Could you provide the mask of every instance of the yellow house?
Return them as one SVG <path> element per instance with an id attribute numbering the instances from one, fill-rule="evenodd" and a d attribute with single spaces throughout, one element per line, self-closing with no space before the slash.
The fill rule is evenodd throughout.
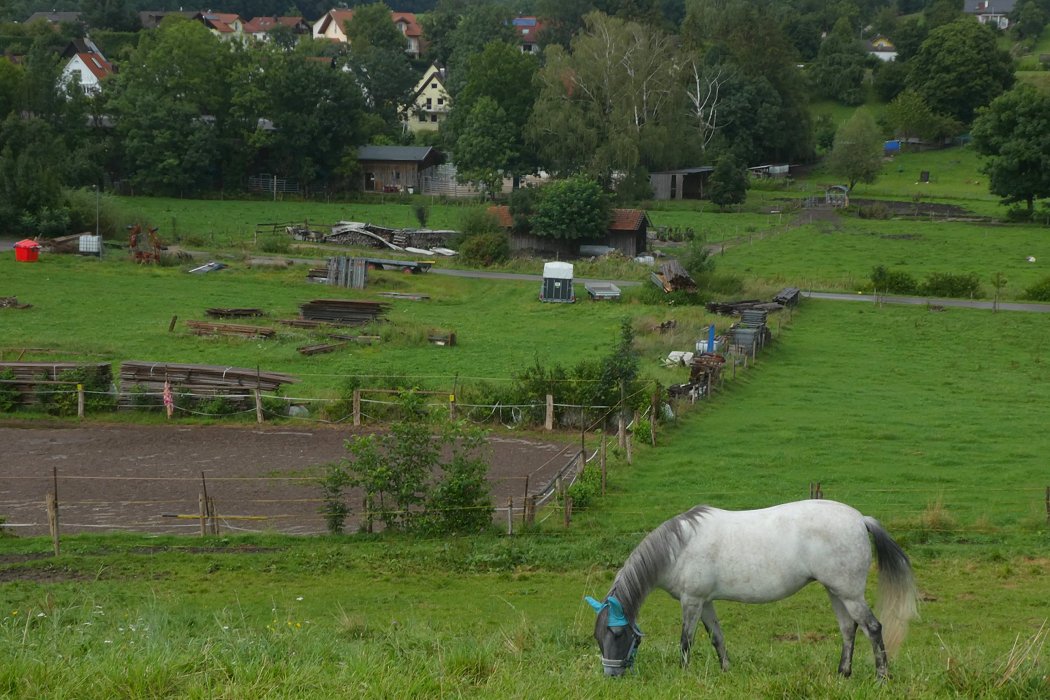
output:
<path id="1" fill-rule="evenodd" d="M 408 103 L 402 110 L 401 117 L 404 130 L 414 133 L 425 131 L 436 131 L 447 117 L 450 110 L 450 98 L 444 84 L 444 70 L 433 63 L 425 73 L 422 79 L 416 84 Z"/>

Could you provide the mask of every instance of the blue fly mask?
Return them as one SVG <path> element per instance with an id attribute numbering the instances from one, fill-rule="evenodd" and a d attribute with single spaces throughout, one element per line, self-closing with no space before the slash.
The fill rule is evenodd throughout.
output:
<path id="1" fill-rule="evenodd" d="M 598 614 L 594 636 L 598 642 L 602 652 L 601 661 L 606 675 L 619 676 L 633 666 L 638 647 L 642 641 L 643 634 L 636 624 L 627 618 L 620 602 L 615 596 L 609 596 L 604 603 L 588 596 L 584 599 Z M 601 614 L 603 610 L 607 612 L 605 624 L 601 624 Z"/>

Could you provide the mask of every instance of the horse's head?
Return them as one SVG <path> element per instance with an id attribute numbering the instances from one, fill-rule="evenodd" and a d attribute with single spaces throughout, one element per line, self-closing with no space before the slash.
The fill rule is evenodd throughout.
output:
<path id="1" fill-rule="evenodd" d="M 606 676 L 619 676 L 633 666 L 635 656 L 643 635 L 634 621 L 627 618 L 620 602 L 616 597 L 609 595 L 603 603 L 591 597 L 584 598 L 597 613 L 594 636 L 600 647 L 602 664 Z"/>

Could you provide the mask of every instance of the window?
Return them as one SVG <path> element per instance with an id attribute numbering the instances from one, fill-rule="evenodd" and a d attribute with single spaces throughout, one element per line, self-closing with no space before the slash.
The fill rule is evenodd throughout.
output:
<path id="1" fill-rule="evenodd" d="M 427 120 L 427 116 L 426 113 L 422 112 L 418 113 L 418 118 L 420 122 L 424 122 L 424 124 Z"/>
<path id="2" fill-rule="evenodd" d="M 436 89 L 437 88 L 437 84 L 436 82 L 432 82 L 430 86 L 432 89 Z"/>
<path id="3" fill-rule="evenodd" d="M 436 113 L 430 115 L 430 121 L 434 123 L 438 122 L 438 116 Z"/>
<path id="4" fill-rule="evenodd" d="M 437 99 L 437 103 L 440 107 L 441 106 L 444 104 L 444 98 L 439 98 Z"/>
<path id="5" fill-rule="evenodd" d="M 426 98 L 426 108 L 428 109 L 432 109 L 432 98 L 427 97 L 429 98 Z"/>

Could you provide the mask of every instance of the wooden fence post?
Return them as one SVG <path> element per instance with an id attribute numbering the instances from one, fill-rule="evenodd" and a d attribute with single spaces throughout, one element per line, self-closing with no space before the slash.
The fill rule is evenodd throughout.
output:
<path id="1" fill-rule="evenodd" d="M 361 395 L 359 389 L 354 389 L 352 396 L 353 426 L 358 428 L 361 424 Z"/>
<path id="2" fill-rule="evenodd" d="M 507 535 L 511 536 L 514 534 L 513 527 L 513 497 L 508 498 L 507 511 Z"/>
<path id="3" fill-rule="evenodd" d="M 84 418 L 85 412 L 85 396 L 83 384 L 76 384 L 77 394 L 77 412 L 78 418 Z"/>
<path id="4" fill-rule="evenodd" d="M 207 491 L 205 474 L 202 470 L 201 474 L 202 482 L 202 489 L 200 498 L 201 504 L 201 532 L 202 536 L 206 535 L 209 529 L 210 501 Z"/>
<path id="5" fill-rule="evenodd" d="M 1047 524 L 1050 525 L 1050 486 L 1047 486 L 1046 489 L 1045 503 L 1047 516 Z"/>
<path id="6" fill-rule="evenodd" d="M 606 493 L 607 473 L 607 436 L 603 433 L 601 438 L 600 449 L 600 457 L 599 461 L 600 465 L 601 485 L 601 494 L 603 497 Z M 1050 513 L 1048 513 L 1048 517 L 1050 517 Z"/>
<path id="7" fill-rule="evenodd" d="M 260 424 L 264 422 L 264 413 L 260 390 L 257 387 L 254 391 L 255 404 L 257 421 Z"/>
<path id="8" fill-rule="evenodd" d="M 173 315 L 169 324 L 168 332 L 172 332 L 175 328 L 178 317 L 177 315 Z"/>
<path id="9" fill-rule="evenodd" d="M 536 495 L 530 495 L 526 501 L 526 526 L 530 527 L 534 525 L 535 520 L 536 502 Z"/>
<path id="10" fill-rule="evenodd" d="M 626 426 L 624 416 L 621 409 L 618 416 L 618 425 L 617 430 L 618 446 L 622 449 L 624 449 L 626 445 Z"/>
<path id="11" fill-rule="evenodd" d="M 552 394 L 546 394 L 546 404 L 545 429 L 547 431 L 552 431 L 554 423 L 554 403 Z"/>
<path id="12" fill-rule="evenodd" d="M 633 464 L 632 444 L 633 440 L 631 435 L 626 435 L 626 460 L 629 466 Z"/>
<path id="13" fill-rule="evenodd" d="M 205 501 L 205 496 L 203 492 L 199 492 L 199 516 L 200 534 L 202 538 L 207 535 L 207 515 Z"/>
<path id="14" fill-rule="evenodd" d="M 215 535 L 219 534 L 219 528 L 217 514 L 213 497 L 209 497 L 207 505 L 211 529 L 211 533 Z"/>
<path id="15" fill-rule="evenodd" d="M 564 506 L 563 516 L 564 520 L 564 525 L 567 529 L 571 524 L 572 507 L 572 498 L 570 495 L 566 494 L 563 500 Z"/>
<path id="16" fill-rule="evenodd" d="M 49 527 L 49 531 L 52 537 L 54 554 L 57 557 L 60 553 L 60 542 L 58 520 L 58 506 L 56 497 L 53 492 L 48 491 L 46 495 L 46 507 Z"/>
<path id="17" fill-rule="evenodd" d="M 656 447 L 656 433 L 657 415 L 659 399 L 659 394 L 654 392 L 651 403 L 650 416 L 650 441 L 652 447 Z"/>

